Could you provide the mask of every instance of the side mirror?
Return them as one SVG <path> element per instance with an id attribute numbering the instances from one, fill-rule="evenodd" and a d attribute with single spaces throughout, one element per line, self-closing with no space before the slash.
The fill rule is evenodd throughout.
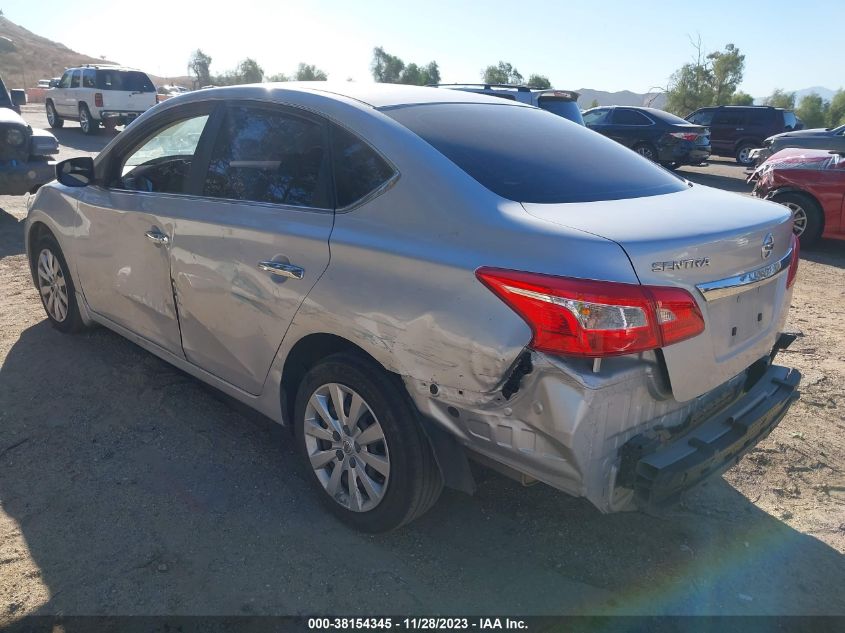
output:
<path id="1" fill-rule="evenodd" d="M 27 100 L 26 91 L 22 89 L 11 89 L 10 92 L 11 101 L 14 106 L 19 107 L 26 104 Z"/>
<path id="2" fill-rule="evenodd" d="M 93 158 L 85 156 L 86 157 L 77 157 L 65 160 L 56 165 L 56 176 L 58 181 L 62 184 L 69 187 L 83 187 L 93 182 L 95 178 L 94 163 Z"/>

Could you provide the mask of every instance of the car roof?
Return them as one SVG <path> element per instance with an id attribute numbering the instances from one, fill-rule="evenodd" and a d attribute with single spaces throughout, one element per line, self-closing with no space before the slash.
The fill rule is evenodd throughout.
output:
<path id="1" fill-rule="evenodd" d="M 248 98 L 266 96 L 267 92 L 275 90 L 332 95 L 348 98 L 375 108 L 386 108 L 407 105 L 443 103 L 476 103 L 504 105 L 519 107 L 531 107 L 524 104 L 508 101 L 478 93 L 399 84 L 311 81 L 313 82 L 287 82 L 267 83 L 211 88 L 190 93 L 196 99 L 201 99 L 213 92 L 221 97 L 234 98 Z"/>

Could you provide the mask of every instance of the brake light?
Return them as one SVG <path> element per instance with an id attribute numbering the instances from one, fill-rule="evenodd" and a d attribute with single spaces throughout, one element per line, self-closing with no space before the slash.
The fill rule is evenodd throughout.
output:
<path id="1" fill-rule="evenodd" d="M 792 248 L 792 256 L 788 270 L 787 281 L 787 288 L 790 288 L 794 284 L 797 274 L 799 264 L 800 252 L 800 241 L 797 236 L 793 233 L 791 242 Z"/>
<path id="2" fill-rule="evenodd" d="M 694 141 L 699 137 L 698 133 L 676 132 L 670 132 L 669 135 L 676 138 L 688 141 Z"/>
<path id="3" fill-rule="evenodd" d="M 94 103 L 95 107 L 103 107 L 103 97 L 102 93 L 95 93 L 94 98 Z"/>
<path id="4" fill-rule="evenodd" d="M 557 354 L 586 357 L 599 357 L 629 354 L 663 347 L 693 337 L 704 331 L 704 320 L 695 299 L 682 288 L 639 285 L 578 279 L 484 267 L 476 271 L 476 277 L 526 321 L 534 333 L 530 345 L 535 350 Z"/>

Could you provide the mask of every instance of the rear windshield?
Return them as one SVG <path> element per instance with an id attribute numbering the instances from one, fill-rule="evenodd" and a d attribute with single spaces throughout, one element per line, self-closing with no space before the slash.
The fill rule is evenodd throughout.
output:
<path id="1" fill-rule="evenodd" d="M 97 69 L 97 88 L 101 90 L 112 90 L 138 92 L 155 92 L 155 88 L 149 78 L 145 73 L 138 71 L 125 71 L 102 69 Z"/>
<path id="2" fill-rule="evenodd" d="M 535 108 L 492 104 L 460 104 L 427 104 L 384 108 L 383 112 L 421 137 L 492 192 L 514 201 L 536 203 L 560 203 L 623 199 L 657 195 L 685 190 L 682 180 L 619 144 L 582 126 Z"/>
<path id="3" fill-rule="evenodd" d="M 577 102 L 565 99 L 550 97 L 539 97 L 538 104 L 540 108 L 579 124 L 583 125 L 584 123 L 580 108 L 578 107 Z"/>

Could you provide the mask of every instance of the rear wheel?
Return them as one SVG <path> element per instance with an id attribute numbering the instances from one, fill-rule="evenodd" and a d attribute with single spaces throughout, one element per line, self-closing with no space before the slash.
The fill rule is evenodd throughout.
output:
<path id="1" fill-rule="evenodd" d="M 53 326 L 60 331 L 67 333 L 76 332 L 85 328 L 79 312 L 73 282 L 70 276 L 67 264 L 60 248 L 54 237 L 48 234 L 38 240 L 33 253 L 33 266 L 36 283 L 47 316 Z"/>
<path id="2" fill-rule="evenodd" d="M 791 210 L 794 234 L 798 237 L 802 248 L 809 248 L 816 244 L 820 238 L 823 230 L 823 214 L 818 204 L 810 197 L 800 193 L 789 192 L 774 196 L 771 200 L 782 204 Z"/>
<path id="3" fill-rule="evenodd" d="M 99 122 L 93 118 L 87 106 L 84 103 L 79 106 L 79 118 L 80 126 L 83 132 L 88 135 L 92 135 L 97 133 L 99 128 Z"/>
<path id="4" fill-rule="evenodd" d="M 64 124 L 64 120 L 59 116 L 55 109 L 54 105 L 52 101 L 48 101 L 46 104 L 46 113 L 49 124 L 51 128 L 62 128 Z"/>
<path id="5" fill-rule="evenodd" d="M 657 161 L 657 156 L 658 156 L 656 148 L 652 145 L 648 143 L 640 143 L 633 147 L 634 151 L 635 151 L 642 156 L 652 161 Z"/>
<path id="6" fill-rule="evenodd" d="M 759 145 L 748 142 L 744 142 L 737 147 L 735 156 L 738 163 L 744 166 L 753 166 L 754 161 L 750 156 L 751 150 L 755 149 Z"/>
<path id="7" fill-rule="evenodd" d="M 325 505 L 337 516 L 358 529 L 368 532 L 384 532 L 397 528 L 421 515 L 435 503 L 442 489 L 442 479 L 427 439 L 420 425 L 416 410 L 399 382 L 374 362 L 355 354 L 341 353 L 324 359 L 307 373 L 299 386 L 295 410 L 295 425 L 298 445 L 311 471 L 311 481 Z"/>

